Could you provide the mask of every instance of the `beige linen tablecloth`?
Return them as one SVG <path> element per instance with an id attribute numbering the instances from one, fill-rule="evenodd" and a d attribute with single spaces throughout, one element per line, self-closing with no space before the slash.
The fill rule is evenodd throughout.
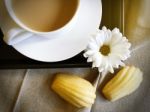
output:
<path id="1" fill-rule="evenodd" d="M 75 112 L 77 109 L 63 100 L 54 93 L 50 88 L 50 87 L 54 74 L 60 72 L 67 72 L 72 73 L 83 74 L 81 76 L 92 82 L 96 76 L 97 72 L 93 70 L 93 71 L 89 68 L 81 68 L 65 69 L 61 68 L 63 69 L 40 69 L 26 70 L 13 70 L 0 70 L 0 112 L 12 112 L 10 111 L 19 112 Z M 101 94 L 100 89 L 98 89 L 97 94 L 97 98 L 95 103 L 93 106 L 93 112 L 135 112 L 133 111 L 140 112 L 149 112 L 150 108 L 150 74 L 149 76 L 150 70 L 150 52 L 149 47 L 150 49 L 150 43 L 149 44 L 148 41 L 146 45 L 136 49 L 132 54 L 132 58 L 129 59 L 127 63 L 130 65 L 132 64 L 137 66 L 141 68 L 141 69 L 144 73 L 144 78 L 142 83 L 140 87 L 137 91 L 130 95 L 122 99 L 115 102 L 109 102 L 102 97 Z"/>
<path id="2" fill-rule="evenodd" d="M 20 90 L 25 74 L 26 70 L 0 70 L 0 112 L 11 112 L 13 109 L 16 102 L 16 100 L 20 92 Z"/>
<path id="3" fill-rule="evenodd" d="M 80 76 L 90 81 L 91 82 L 93 82 L 96 77 L 97 73 L 97 71 L 90 68 L 62 68 L 58 69 L 39 69 L 17 70 L 0 70 L 0 112 L 12 112 L 10 111 L 19 112 L 76 112 L 78 108 L 76 108 L 65 101 L 63 100 L 51 90 L 50 86 L 53 78 L 55 74 L 59 72 L 63 72 L 81 74 Z M 129 65 L 135 65 L 141 68 L 141 69 L 144 73 L 144 78 L 142 83 L 138 90 L 136 91 L 132 94 L 124 98 L 114 102 L 110 102 L 103 98 L 102 96 L 100 87 L 98 87 L 97 96 L 95 104 L 93 105 L 92 112 L 145 112 L 149 112 L 150 108 L 150 74 L 149 76 L 150 70 L 150 52 L 149 47 L 150 49 L 150 43 L 147 43 L 146 45 L 142 47 L 137 50 L 133 51 L 132 56 L 126 63 Z"/>
<path id="4" fill-rule="evenodd" d="M 0 112 L 13 112 L 11 111 L 18 112 L 76 112 L 78 109 L 68 103 L 62 99 L 56 94 L 51 90 L 50 86 L 53 78 L 56 73 L 60 72 L 77 73 L 82 77 L 92 82 L 93 82 L 97 75 L 97 71 L 90 68 L 60 68 L 58 69 L 39 69 L 17 70 L 0 70 Z M 134 65 L 140 68 L 144 73 L 143 77 L 143 81 L 139 88 L 132 94 L 119 100 L 114 102 L 110 102 L 103 98 L 100 87 L 98 85 L 97 96 L 96 101 L 92 108 L 92 112 L 150 112 L 150 18 L 149 14 L 150 0 L 138 0 L 139 3 L 141 1 L 143 2 L 137 5 L 137 0 L 132 0 L 132 2 L 127 2 L 130 0 L 126 0 L 125 20 L 125 31 L 126 35 L 132 44 L 132 52 L 131 57 L 125 63 L 129 65 Z"/>

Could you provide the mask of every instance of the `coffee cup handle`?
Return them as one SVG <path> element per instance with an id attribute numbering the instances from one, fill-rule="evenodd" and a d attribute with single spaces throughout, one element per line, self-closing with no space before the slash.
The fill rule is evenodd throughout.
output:
<path id="1" fill-rule="evenodd" d="M 19 28 L 14 28 L 10 30 L 9 30 L 5 36 L 6 36 L 8 37 L 4 38 L 4 41 L 9 45 L 13 45 L 23 41 L 24 40 L 34 35 L 34 34 L 23 29 Z"/>

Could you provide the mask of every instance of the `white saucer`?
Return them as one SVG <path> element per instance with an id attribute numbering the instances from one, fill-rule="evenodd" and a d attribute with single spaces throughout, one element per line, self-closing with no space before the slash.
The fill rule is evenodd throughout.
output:
<path id="1" fill-rule="evenodd" d="M 76 19 L 76 23 L 69 32 L 64 33 L 60 35 L 59 36 L 59 37 L 51 39 L 44 39 L 41 37 L 37 36 L 33 36 L 30 38 L 13 46 L 17 51 L 26 56 L 32 59 L 45 62 L 55 62 L 65 60 L 70 58 L 76 55 L 85 49 L 89 39 L 93 33 L 95 33 L 97 29 L 98 29 L 100 24 L 102 11 L 101 0 L 81 0 L 81 8 L 79 9 L 79 13 L 80 13 L 77 20 Z"/>

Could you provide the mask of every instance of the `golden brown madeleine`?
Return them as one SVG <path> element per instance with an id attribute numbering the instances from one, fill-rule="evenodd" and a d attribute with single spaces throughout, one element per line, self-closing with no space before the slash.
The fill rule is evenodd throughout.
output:
<path id="1" fill-rule="evenodd" d="M 125 96 L 130 94 L 136 90 L 139 86 L 143 79 L 143 74 L 140 69 L 133 66 L 126 66 L 117 73 L 104 87 L 102 91 L 104 95 L 108 100 L 113 101 L 117 100 Z"/>
<path id="2" fill-rule="evenodd" d="M 57 75 L 54 80 L 52 85 L 52 89 L 60 96 L 67 101 L 75 106 L 80 108 L 81 107 L 88 107 L 93 104 L 96 97 L 95 92 L 95 90 L 92 84 L 86 80 L 78 76 L 70 74 L 57 74 Z"/>

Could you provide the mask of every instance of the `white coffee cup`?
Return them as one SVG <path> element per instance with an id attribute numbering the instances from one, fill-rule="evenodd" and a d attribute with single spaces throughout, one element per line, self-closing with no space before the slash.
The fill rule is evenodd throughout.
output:
<path id="1" fill-rule="evenodd" d="M 15 29 L 15 28 L 9 31 L 9 37 L 8 37 L 10 42 L 8 43 L 11 45 L 15 44 L 24 40 L 32 36 L 33 35 L 41 35 L 39 36 L 49 38 L 58 37 L 55 35 L 58 35 L 65 32 L 69 31 L 73 25 L 74 25 L 76 20 L 78 16 L 78 13 L 80 5 L 80 0 L 77 0 L 78 3 L 74 13 L 71 19 L 65 24 L 61 27 L 57 29 L 56 30 L 43 32 L 44 31 L 37 31 L 33 29 L 32 29 L 22 22 L 16 15 L 12 5 L 12 0 L 3 0 L 5 1 L 5 5 L 8 12 L 10 16 L 21 29 L 17 29 L 19 28 Z"/>

